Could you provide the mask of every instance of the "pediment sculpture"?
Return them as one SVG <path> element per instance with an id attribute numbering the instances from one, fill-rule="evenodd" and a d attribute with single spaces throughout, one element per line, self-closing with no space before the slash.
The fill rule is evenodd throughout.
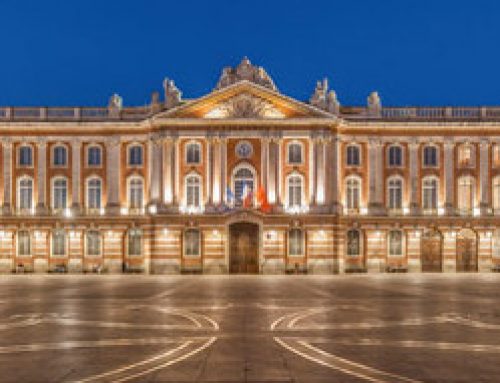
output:
<path id="1" fill-rule="evenodd" d="M 253 65 L 246 56 L 236 68 L 228 67 L 224 68 L 215 89 L 218 90 L 243 80 L 246 80 L 277 92 L 277 88 L 271 78 L 262 67 Z"/>
<path id="2" fill-rule="evenodd" d="M 285 118 L 284 114 L 272 104 L 258 97 L 253 96 L 249 94 L 240 94 L 240 95 L 233 97 L 217 106 L 205 115 L 206 118 Z"/>

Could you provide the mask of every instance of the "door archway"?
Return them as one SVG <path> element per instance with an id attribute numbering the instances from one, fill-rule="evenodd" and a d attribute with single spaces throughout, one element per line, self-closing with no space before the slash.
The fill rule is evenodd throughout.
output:
<path id="1" fill-rule="evenodd" d="M 229 225 L 230 246 L 229 259 L 229 273 L 254 274 L 259 274 L 259 225 L 254 223 L 246 222 L 239 222 Z"/>
<path id="2" fill-rule="evenodd" d="M 440 232 L 436 230 L 429 230 L 424 232 L 422 236 L 421 247 L 421 258 L 422 272 L 442 272 L 442 236 Z"/>
<path id="3" fill-rule="evenodd" d="M 456 241 L 457 267 L 457 272 L 473 272 L 477 271 L 477 234 L 473 230 L 469 229 L 462 229 L 457 235 Z"/>

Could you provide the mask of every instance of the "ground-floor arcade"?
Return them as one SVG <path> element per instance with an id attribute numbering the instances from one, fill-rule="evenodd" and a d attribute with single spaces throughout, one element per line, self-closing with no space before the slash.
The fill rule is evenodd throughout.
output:
<path id="1" fill-rule="evenodd" d="M 18 272 L 106 272 L 110 273 L 137 272 L 155 274 L 199 273 L 216 274 L 236 273 L 257 274 L 274 274 L 297 273 L 324 274 L 360 272 L 488 272 L 500 270 L 500 229 L 493 220 L 406 218 L 380 217 L 348 218 L 325 215 L 308 215 L 300 216 L 266 215 L 244 210 L 216 216 L 190 216 L 107 218 L 77 220 L 59 219 L 11 221 L 4 224 L 0 231 L 0 268 L 3 273 Z"/>

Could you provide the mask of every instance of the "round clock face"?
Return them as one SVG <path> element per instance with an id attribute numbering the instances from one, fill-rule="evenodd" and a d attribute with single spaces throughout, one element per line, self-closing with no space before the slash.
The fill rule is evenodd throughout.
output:
<path id="1" fill-rule="evenodd" d="M 237 144 L 236 149 L 236 153 L 238 157 L 243 158 L 248 158 L 252 155 L 253 151 L 253 148 L 251 144 L 247 141 L 242 141 Z"/>

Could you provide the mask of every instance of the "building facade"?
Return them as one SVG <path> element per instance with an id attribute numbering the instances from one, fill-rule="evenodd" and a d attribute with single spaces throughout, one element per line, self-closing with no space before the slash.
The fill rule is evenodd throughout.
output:
<path id="1" fill-rule="evenodd" d="M 159 274 L 190 272 L 215 273 L 277 273 L 296 272 L 325 273 L 407 271 L 412 272 L 490 272 L 500 269 L 500 107 L 383 107 L 377 92 L 370 94 L 364 107 L 341 106 L 326 81 L 318 82 L 308 103 L 298 101 L 280 93 L 266 71 L 244 59 L 238 66 L 225 68 L 214 90 L 202 98 L 185 100 L 172 80 L 165 80 L 163 101 L 156 92 L 147 107 L 123 107 L 120 96 L 111 97 L 108 107 L 96 108 L 0 108 L 0 271 L 139 272 Z"/>

